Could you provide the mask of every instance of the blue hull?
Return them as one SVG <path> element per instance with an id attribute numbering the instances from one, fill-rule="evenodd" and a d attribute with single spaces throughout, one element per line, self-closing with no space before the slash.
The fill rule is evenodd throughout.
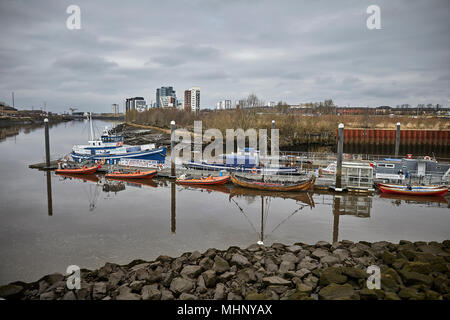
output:
<path id="1" fill-rule="evenodd" d="M 94 155 L 79 154 L 72 152 L 71 156 L 74 162 L 82 162 L 88 160 L 97 161 L 101 161 L 110 164 L 118 164 L 120 161 L 120 159 L 128 159 L 151 160 L 156 161 L 159 163 L 164 163 L 166 154 L 166 148 L 160 148 L 151 150 L 135 152 L 117 155 L 110 155 L 106 154 Z"/>

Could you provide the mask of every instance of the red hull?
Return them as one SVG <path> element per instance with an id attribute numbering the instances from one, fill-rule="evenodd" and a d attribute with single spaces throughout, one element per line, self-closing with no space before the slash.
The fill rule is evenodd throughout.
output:
<path id="1" fill-rule="evenodd" d="M 110 178 L 121 179 L 119 178 L 128 179 L 147 179 L 151 178 L 155 175 L 157 171 L 155 170 L 150 170 L 152 171 L 148 171 L 140 172 L 140 171 L 133 173 L 122 173 L 118 172 L 110 173 L 105 175 L 106 178 Z"/>
<path id="2" fill-rule="evenodd" d="M 91 174 L 95 173 L 98 169 L 98 166 L 94 166 L 92 167 L 86 167 L 74 169 L 57 169 L 56 168 L 55 173 L 60 174 Z"/>
<path id="3" fill-rule="evenodd" d="M 445 195 L 448 191 L 448 189 L 446 188 L 421 190 L 415 189 L 417 190 L 411 190 L 395 188 L 380 186 L 380 190 L 384 193 L 392 194 L 396 194 L 418 196 L 441 196 Z"/>

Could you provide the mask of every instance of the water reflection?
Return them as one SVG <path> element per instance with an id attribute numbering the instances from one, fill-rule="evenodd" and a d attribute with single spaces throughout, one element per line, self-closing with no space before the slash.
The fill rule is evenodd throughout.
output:
<path id="1" fill-rule="evenodd" d="M 53 209 L 52 194 L 51 175 L 51 171 L 47 170 L 46 172 L 46 176 L 47 194 L 48 214 L 50 216 L 54 215 L 53 214 Z"/>

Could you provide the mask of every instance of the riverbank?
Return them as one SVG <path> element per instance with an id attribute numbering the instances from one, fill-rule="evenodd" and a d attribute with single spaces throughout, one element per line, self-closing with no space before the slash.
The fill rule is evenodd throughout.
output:
<path id="1" fill-rule="evenodd" d="M 0 296 L 7 299 L 56 300 L 170 300 L 174 299 L 189 300 L 205 299 L 232 300 L 259 300 L 263 299 L 284 300 L 403 300 L 450 300 L 450 240 L 439 242 L 417 242 L 401 241 L 397 244 L 382 241 L 372 243 L 361 241 L 357 243 L 345 240 L 332 245 L 321 241 L 313 245 L 298 243 L 291 245 L 275 243 L 269 247 L 254 244 L 245 249 L 237 247 L 231 247 L 226 250 L 209 249 L 202 253 L 197 251 L 185 253 L 175 258 L 162 255 L 153 261 L 135 260 L 127 265 L 108 263 L 95 271 L 81 269 L 81 290 L 68 290 L 66 284 L 67 276 L 60 274 L 50 274 L 33 283 L 16 282 L 0 287 Z M 379 266 L 381 271 L 381 289 L 368 289 L 366 283 L 369 274 L 365 271 L 370 265 Z"/>

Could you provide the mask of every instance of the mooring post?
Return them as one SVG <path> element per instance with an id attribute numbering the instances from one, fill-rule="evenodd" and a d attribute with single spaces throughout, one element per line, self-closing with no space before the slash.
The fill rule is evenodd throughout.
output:
<path id="1" fill-rule="evenodd" d="M 175 156 L 174 152 L 175 144 L 175 121 L 172 120 L 170 124 L 171 124 L 171 176 L 174 177 L 175 177 L 176 174 L 175 169 Z"/>
<path id="2" fill-rule="evenodd" d="M 51 216 L 53 215 L 52 196 L 51 177 L 51 171 L 49 170 L 48 169 L 46 173 L 47 185 L 47 190 L 48 208 L 48 215 Z"/>
<path id="3" fill-rule="evenodd" d="M 46 167 L 47 169 L 50 168 L 50 154 L 49 137 L 49 133 L 48 118 L 46 118 L 44 119 L 45 129 L 45 143 L 46 161 Z"/>
<path id="4" fill-rule="evenodd" d="M 397 157 L 399 153 L 400 136 L 400 123 L 399 121 L 396 125 L 396 132 L 395 149 L 395 156 Z"/>
<path id="5" fill-rule="evenodd" d="M 341 179 L 342 171 L 342 164 L 343 152 L 344 132 L 344 124 L 340 123 L 338 127 L 338 137 L 337 156 L 336 177 L 336 183 L 335 188 L 336 186 L 336 191 L 342 191 Z"/>
<path id="6" fill-rule="evenodd" d="M 275 120 L 272 120 L 272 124 L 271 129 L 275 129 Z"/>
<path id="7" fill-rule="evenodd" d="M 173 180 L 171 183 L 171 231 L 174 235 L 176 232 L 176 188 L 175 183 Z"/>

